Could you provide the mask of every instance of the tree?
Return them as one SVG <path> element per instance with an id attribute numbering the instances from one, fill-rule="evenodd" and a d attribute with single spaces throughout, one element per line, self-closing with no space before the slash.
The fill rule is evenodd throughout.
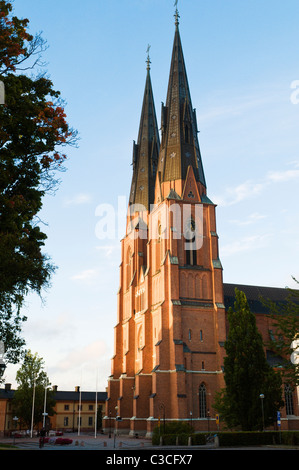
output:
<path id="1" fill-rule="evenodd" d="M 264 351 L 262 337 L 257 328 L 255 317 L 251 312 L 245 294 L 235 288 L 235 299 L 234 310 L 230 307 L 228 311 L 229 333 L 225 343 L 226 355 L 224 359 L 224 375 L 226 386 L 216 397 L 214 406 L 223 419 L 230 428 L 240 426 L 242 430 L 249 430 L 262 429 L 263 424 L 268 425 L 272 423 L 277 412 L 284 404 L 281 398 L 281 376 L 271 368 L 267 362 Z M 262 418 L 260 393 L 264 395 L 263 405 L 264 409 L 264 424 Z"/>
<path id="2" fill-rule="evenodd" d="M 18 388 L 15 392 L 12 403 L 13 413 L 17 415 L 20 420 L 21 425 L 30 429 L 32 420 L 32 410 L 34 410 L 33 419 L 33 425 L 36 426 L 43 421 L 44 404 L 46 403 L 46 411 L 50 417 L 54 414 L 55 401 L 53 397 L 55 393 L 49 389 L 50 384 L 46 373 L 43 369 L 43 360 L 29 350 L 25 355 L 23 364 L 16 374 L 16 380 L 18 384 Z M 46 401 L 45 399 L 45 389 L 46 391 Z"/>
<path id="3" fill-rule="evenodd" d="M 60 92 L 54 89 L 51 80 L 41 75 L 33 75 L 35 69 L 43 64 L 40 60 L 46 44 L 40 34 L 33 36 L 27 32 L 29 20 L 12 16 L 12 4 L 4 0 L 0 2 L 0 78 L 5 84 L 5 104 L 0 106 L 0 292 L 0 339 L 5 343 L 6 353 L 6 361 L 16 363 L 24 352 L 25 341 L 21 336 L 22 323 L 28 318 L 20 313 L 28 292 L 35 292 L 40 295 L 43 289 L 48 288 L 55 267 L 43 250 L 47 236 L 41 229 L 38 214 L 42 207 L 42 200 L 46 193 L 56 188 L 58 183 L 56 175 L 58 171 L 63 171 L 66 158 L 63 147 L 76 145 L 78 133 L 68 126 Z M 30 69 L 30 76 L 25 73 Z"/>
<path id="4" fill-rule="evenodd" d="M 268 346 L 277 356 L 283 359 L 281 371 L 284 381 L 292 386 L 292 387 L 299 386 L 299 359 L 298 355 L 299 349 L 299 290 L 288 289 L 288 294 L 285 302 L 276 303 L 266 299 L 262 299 L 263 303 L 269 310 L 273 321 L 270 339 Z M 299 283 L 294 277 L 295 282 Z"/>

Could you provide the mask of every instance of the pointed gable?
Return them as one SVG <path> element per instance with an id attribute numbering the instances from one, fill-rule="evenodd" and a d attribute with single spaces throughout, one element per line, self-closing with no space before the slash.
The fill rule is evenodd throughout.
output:
<path id="1" fill-rule="evenodd" d="M 182 199 L 187 200 L 190 202 L 194 203 L 201 202 L 201 200 L 198 189 L 198 185 L 197 185 L 194 173 L 193 167 L 189 166 L 187 170 L 187 174 L 183 191 L 182 195 Z"/>

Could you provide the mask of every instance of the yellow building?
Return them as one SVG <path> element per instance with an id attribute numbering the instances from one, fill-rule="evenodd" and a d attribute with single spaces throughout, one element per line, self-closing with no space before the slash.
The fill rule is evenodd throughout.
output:
<path id="1" fill-rule="evenodd" d="M 106 392 L 100 392 L 80 391 L 80 387 L 76 387 L 74 391 L 58 391 L 56 385 L 54 389 L 55 393 L 54 398 L 56 402 L 55 410 L 56 414 L 52 417 L 50 417 L 50 429 L 59 430 L 66 432 L 73 432 L 79 429 L 83 432 L 93 431 L 95 428 L 95 421 L 100 418 L 100 428 L 101 426 L 101 419 L 105 411 Z"/>
<path id="2" fill-rule="evenodd" d="M 106 392 L 100 392 L 81 391 L 79 387 L 75 387 L 75 391 L 59 391 L 57 386 L 54 386 L 54 399 L 56 402 L 54 416 L 49 417 L 47 423 L 47 429 L 52 430 L 66 432 L 76 432 L 79 430 L 83 432 L 94 432 L 96 420 L 98 423 L 97 430 L 101 430 L 101 421 L 105 411 L 105 403 L 107 396 Z M 13 418 L 12 400 L 14 395 L 14 390 L 12 390 L 10 384 L 5 384 L 5 388 L 0 390 L 0 436 L 6 435 L 10 435 L 16 428 L 19 429 L 18 423 Z M 40 429 L 42 425 L 42 417 L 41 422 L 38 428 Z"/>

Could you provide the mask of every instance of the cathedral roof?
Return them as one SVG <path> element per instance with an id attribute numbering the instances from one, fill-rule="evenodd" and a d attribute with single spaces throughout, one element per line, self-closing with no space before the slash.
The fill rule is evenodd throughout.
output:
<path id="1" fill-rule="evenodd" d="M 129 206 L 134 205 L 137 211 L 137 205 L 143 205 L 147 211 L 154 200 L 155 182 L 160 143 L 153 94 L 150 73 L 150 62 L 148 57 L 147 62 L 147 71 L 145 87 L 140 122 L 137 144 L 134 140 L 133 147 L 133 172 L 129 202 Z"/>
<path id="2" fill-rule="evenodd" d="M 235 297 L 235 288 L 245 293 L 250 308 L 252 312 L 258 314 L 258 313 L 265 314 L 269 313 L 269 309 L 263 304 L 262 299 L 266 301 L 270 300 L 271 301 L 277 304 L 282 304 L 286 303 L 287 299 L 291 292 L 286 288 L 281 288 L 261 286 L 245 285 L 239 284 L 223 283 L 224 293 L 224 302 L 226 310 L 230 307 L 234 307 Z M 299 296 L 299 290 L 298 293 Z M 298 303 L 298 297 L 297 300 Z"/>
<path id="3" fill-rule="evenodd" d="M 170 181 L 186 178 L 187 169 L 190 165 L 193 167 L 196 180 L 201 182 L 204 187 L 206 187 L 205 179 L 198 140 L 198 135 L 196 113 L 192 106 L 191 96 L 188 81 L 184 58 L 178 23 L 178 14 L 176 11 L 176 24 L 169 78 L 166 105 L 162 104 L 161 122 L 162 138 L 158 169 L 161 173 L 162 181 Z"/>

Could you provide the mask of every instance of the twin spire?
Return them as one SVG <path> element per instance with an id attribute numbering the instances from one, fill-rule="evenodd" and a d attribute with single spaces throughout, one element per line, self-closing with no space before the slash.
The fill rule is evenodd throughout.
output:
<path id="1" fill-rule="evenodd" d="M 179 30 L 179 14 L 176 8 L 175 17 L 175 32 L 169 78 L 166 105 L 162 102 L 161 119 L 161 144 L 159 135 L 150 75 L 150 69 L 149 46 L 147 50 L 147 74 L 137 144 L 133 142 L 133 173 L 129 204 L 134 204 L 134 212 L 139 209 L 135 206 L 141 204 L 149 211 L 150 205 L 154 203 L 156 178 L 158 172 L 161 183 L 168 181 L 185 180 L 189 165 L 193 168 L 195 178 L 205 193 L 206 185 L 197 134 L 197 123 L 195 109 L 193 109 L 185 65 Z"/>

